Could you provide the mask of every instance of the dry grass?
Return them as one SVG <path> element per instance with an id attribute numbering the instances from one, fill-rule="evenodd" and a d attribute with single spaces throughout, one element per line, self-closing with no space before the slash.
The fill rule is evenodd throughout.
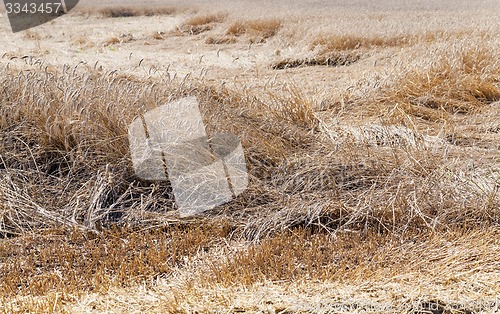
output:
<path id="1" fill-rule="evenodd" d="M 83 35 L 77 37 L 72 40 L 72 43 L 82 49 L 87 49 L 95 47 L 95 43 L 87 36 Z"/>
<path id="2" fill-rule="evenodd" d="M 192 289 L 199 292 L 190 297 L 186 294 L 180 294 L 177 308 L 186 309 L 192 307 L 200 311 L 218 309 L 237 308 L 243 312 L 261 311 L 326 312 L 344 304 L 346 312 L 356 312 L 364 309 L 368 311 L 371 306 L 380 307 L 380 312 L 401 313 L 431 301 L 448 306 L 461 303 L 465 311 L 475 312 L 495 310 L 495 303 L 488 306 L 488 300 L 495 302 L 498 290 L 495 286 L 499 279 L 498 274 L 489 273 L 498 267 L 495 255 L 498 250 L 498 242 L 491 231 L 474 232 L 460 231 L 443 234 L 408 234 L 408 238 L 394 238 L 378 234 L 344 234 L 333 237 L 296 230 L 287 234 L 282 234 L 236 252 L 210 264 L 208 271 L 204 269 L 198 282 L 192 284 Z M 475 291 L 467 288 L 470 272 L 475 273 L 485 280 L 485 285 Z M 407 281 L 409 277 L 419 279 L 411 284 Z M 217 292 L 211 292 L 211 287 L 218 287 Z M 216 297 L 222 292 L 226 298 Z"/>
<path id="3" fill-rule="evenodd" d="M 166 33 L 161 31 L 156 31 L 158 32 L 154 32 L 151 36 L 152 38 L 157 40 L 161 40 L 165 39 L 166 35 Z"/>
<path id="4" fill-rule="evenodd" d="M 112 18 L 124 17 L 145 16 L 166 15 L 170 15 L 175 14 L 178 10 L 174 7 L 142 7 L 120 6 L 113 6 L 111 7 L 106 7 L 98 10 L 99 14 L 105 17 Z"/>
<path id="5" fill-rule="evenodd" d="M 296 146 L 304 145 L 312 139 L 304 127 L 311 123 L 312 112 L 297 101 L 292 110 L 284 102 L 281 109 L 273 109 L 262 103 L 248 113 L 248 118 L 237 114 L 241 109 L 233 104 L 238 98 L 241 103 L 253 100 L 223 88 L 215 88 L 207 86 L 170 84 L 159 89 L 150 90 L 149 83 L 106 76 L 80 75 L 67 73 L 62 75 L 56 74 L 48 76 L 35 71 L 28 75 L 22 74 L 15 76 L 17 81 L 6 80 L 2 90 L 11 96 L 2 105 L 3 116 L 1 127 L 5 135 L 2 139 L 2 165 L 6 175 L 3 179 L 1 231 L 4 235 L 21 233 L 36 228 L 52 226 L 78 226 L 82 228 L 94 228 L 97 222 L 104 224 L 108 221 L 123 222 L 136 220 L 135 215 L 147 214 L 148 210 L 167 212 L 172 209 L 168 183 L 151 186 L 134 178 L 128 153 L 127 126 L 136 114 L 174 97 L 191 93 L 199 96 L 207 118 L 220 122 L 211 125 L 220 126 L 241 136 L 245 146 L 250 147 L 248 154 L 250 167 L 255 174 L 269 172 L 271 166 Z M 268 120 L 269 115 L 284 116 L 285 112 L 289 121 L 279 126 Z M 42 87 L 46 92 L 34 102 L 34 94 L 28 97 L 25 91 L 30 90 L 34 92 Z M 264 196 L 250 194 L 244 203 L 256 201 Z M 45 192 L 59 194 L 58 198 L 47 198 Z M 128 91 L 136 95 L 122 93 L 126 85 Z M 140 94 L 139 102 L 129 102 Z M 63 86 L 55 84 L 55 80 L 62 80 Z M 141 195 L 150 195 L 147 201 Z M 287 129 L 287 134 L 280 133 Z"/>
<path id="6" fill-rule="evenodd" d="M 282 26 L 282 21 L 275 19 L 262 19 L 258 20 L 241 21 L 235 22 L 229 26 L 226 32 L 227 35 L 240 36 L 245 34 L 249 36 L 252 42 L 264 42 L 268 39 L 276 35 Z"/>
<path id="7" fill-rule="evenodd" d="M 489 47 L 483 44 L 474 45 L 466 44 L 451 52 L 447 47 L 445 51 L 440 49 L 434 52 L 439 58 L 429 65 L 418 69 L 411 69 L 401 75 L 397 84 L 398 88 L 387 92 L 388 101 L 400 104 L 407 112 L 428 119 L 440 119 L 442 115 L 475 112 L 485 105 L 500 100 L 500 86 L 498 82 L 500 71 L 499 54 L 493 47 Z"/>
<path id="8" fill-rule="evenodd" d="M 237 39 L 233 36 L 219 36 L 215 37 L 211 36 L 208 36 L 205 41 L 205 43 L 211 45 L 230 44 L 236 43 Z"/>
<path id="9" fill-rule="evenodd" d="M 312 58 L 298 59 L 292 59 L 288 58 L 276 62 L 271 65 L 271 69 L 279 70 L 291 68 L 303 67 L 314 66 L 328 66 L 333 67 L 350 65 L 356 62 L 360 59 L 360 55 L 353 53 L 331 53 L 327 54 L 320 54 Z"/>
<path id="10" fill-rule="evenodd" d="M 346 33 L 314 40 L 316 58 L 285 58 L 270 66 L 267 58 L 254 73 L 235 64 L 223 79 L 208 77 L 132 76 L 83 63 L 57 68 L 27 55 L 20 67 L 12 55 L 4 54 L 9 66 L 0 61 L 0 208 L 0 312 L 87 312 L 91 311 L 184 312 L 261 311 L 295 313 L 298 300 L 305 306 L 314 301 L 359 304 L 360 299 L 389 302 L 406 312 L 435 300 L 443 307 L 463 299 L 498 299 L 500 196 L 499 124 L 500 108 L 500 58 L 497 37 L 465 32 L 463 41 L 447 34 L 422 32 L 412 36 L 380 34 L 350 35 Z M 242 139 L 250 181 L 248 189 L 234 200 L 200 216 L 180 219 L 169 182 L 141 181 L 133 173 L 126 128 L 134 118 L 148 110 L 185 96 L 196 96 L 209 134 L 229 132 Z M 258 42 L 276 36 L 272 43 L 284 43 L 280 20 L 252 20 L 233 24 L 222 37 L 171 37 L 176 43 L 204 41 L 208 44 L 228 44 L 243 34 Z M 199 15 L 183 23 L 187 33 L 196 34 L 225 21 L 223 15 Z M 239 44 L 222 47 L 232 59 L 267 46 L 241 48 Z M 227 83 L 241 74 L 257 74 L 251 80 Z M 332 78 L 350 79 L 345 90 L 337 91 L 344 82 L 324 83 Z M 205 59 L 225 60 L 223 54 L 213 51 Z M 119 44 L 131 36 L 109 38 L 109 44 Z M 297 51 L 287 46 L 278 48 L 288 56 Z M 466 310 L 478 313 L 486 307 L 470 306 Z M 291 74 L 301 85 L 279 77 Z M 317 80 L 313 90 L 306 87 L 309 79 Z M 166 40 L 172 39 L 159 33 L 152 38 Z M 75 38 L 75 44 L 84 45 L 86 40 Z M 312 53 L 307 45 L 300 52 Z M 293 71 L 275 71 L 296 66 Z"/>
<path id="11" fill-rule="evenodd" d="M 208 85 L 196 81 L 170 84 L 150 89 L 149 85 L 156 82 L 117 79 L 106 75 L 55 73 L 49 76 L 37 71 L 6 75 L 2 83 L 3 92 L 11 96 L 2 104 L 3 117 L 0 125 L 5 135 L 2 139 L 2 162 L 5 175 L 2 181 L 2 207 L 1 230 L 4 235 L 19 234 L 32 229 L 51 226 L 70 226 L 93 230 L 97 223 L 104 224 L 144 223 L 142 215 L 148 216 L 161 209 L 157 219 L 175 219 L 168 183 L 151 186 L 134 178 L 128 153 L 127 126 L 136 114 L 181 95 L 194 95 L 198 97 L 210 132 L 229 132 L 239 136 L 247 150 L 247 161 L 252 180 L 249 190 L 233 204 L 221 208 L 221 212 L 235 220 L 252 239 L 296 225 L 320 221 L 328 228 L 372 228 L 395 231 L 416 227 L 432 228 L 477 223 L 491 223 L 498 219 L 498 191 L 490 188 L 483 190 L 471 189 L 480 176 L 464 168 L 457 160 L 435 151 L 400 145 L 403 141 L 378 139 L 376 134 L 370 142 L 386 143 L 378 146 L 348 139 L 342 147 L 330 139 L 314 112 L 315 100 L 293 85 L 283 86 L 280 90 L 257 94 Z M 466 162 L 470 153 L 461 156 L 458 151 L 458 158 Z M 46 193 L 59 194 L 59 198 L 47 198 Z M 379 132 L 375 127 L 362 132 Z M 149 195 L 147 200 L 140 198 L 140 194 Z"/>
<path id="12" fill-rule="evenodd" d="M 380 36 L 373 36 L 365 37 L 346 35 L 322 35 L 314 39 L 311 45 L 312 50 L 318 46 L 321 46 L 326 51 L 347 50 L 351 50 L 363 48 L 384 47 L 392 47 L 406 45 L 410 44 L 414 40 L 413 36 L 396 36 L 392 37 Z"/>
<path id="13" fill-rule="evenodd" d="M 114 18 L 121 17 L 130 17 L 137 16 L 141 15 L 142 12 L 136 8 L 129 7 L 125 7 L 121 6 L 123 7 L 112 7 L 104 8 L 99 11 L 100 14 L 106 17 Z"/>
<path id="14" fill-rule="evenodd" d="M 419 44 L 427 44 L 442 41 L 451 41 L 466 37 L 471 36 L 471 32 L 463 31 L 426 31 L 422 33 L 394 34 L 376 34 L 370 33 L 366 35 L 328 34 L 318 34 L 309 47 L 313 49 L 320 47 L 324 54 L 326 52 L 363 49 L 385 48 L 396 47 L 404 47 Z M 481 36 L 487 36 L 485 33 Z"/>
<path id="15" fill-rule="evenodd" d="M 121 43 L 120 39 L 117 37 L 112 37 L 103 42 L 103 44 L 104 46 L 108 46 L 117 44 Z"/>
<path id="16" fill-rule="evenodd" d="M 320 55 L 350 51 L 366 51 L 384 48 L 405 48 L 415 46 L 423 46 L 428 47 L 434 43 L 444 43 L 448 46 L 450 42 L 456 41 L 460 41 L 464 38 L 471 37 L 480 37 L 484 42 L 492 40 L 491 34 L 478 31 L 444 31 L 427 31 L 420 33 L 396 34 L 387 34 L 383 33 L 377 34 L 369 33 L 365 35 L 329 34 L 321 34 L 316 36 L 309 46 L 311 50 L 318 49 Z"/>
<path id="17" fill-rule="evenodd" d="M 122 34 L 119 36 L 115 36 L 108 39 L 103 42 L 102 45 L 106 47 L 109 46 L 126 43 L 129 43 L 135 40 L 132 34 Z"/>
<path id="18" fill-rule="evenodd" d="M 0 125 L 5 135 L 2 139 L 2 165 L 5 175 L 0 183 L 2 207 L 0 230 L 6 236 L 44 227 L 57 226 L 77 227 L 83 230 L 95 229 L 97 225 L 160 223 L 164 221 L 180 221 L 173 211 L 171 191 L 168 184 L 151 185 L 134 178 L 128 153 L 127 126 L 136 114 L 180 95 L 197 95 L 210 132 L 229 132 L 240 136 L 246 149 L 248 167 L 252 178 L 249 190 L 232 203 L 221 207 L 218 212 L 241 227 L 247 237 L 255 239 L 297 225 L 320 225 L 330 230 L 341 228 L 388 230 L 398 232 L 411 228 L 450 228 L 456 226 L 493 223 L 498 220 L 499 198 L 494 182 L 495 168 L 481 168 L 484 173 L 491 172 L 492 178 L 482 178 L 480 172 L 467 170 L 466 165 L 470 152 L 452 158 L 437 151 L 399 145 L 402 141 L 378 139 L 379 145 L 347 140 L 340 146 L 324 133 L 314 112 L 315 100 L 291 84 L 278 91 L 260 95 L 192 82 L 174 83 L 151 89 L 147 81 L 118 79 L 106 75 L 58 74 L 48 75 L 34 71 L 16 75 L 8 74 L 2 83 L 4 93 L 11 96 L 2 104 L 3 116 Z M 482 180 L 489 183 L 482 189 L 472 188 Z M 478 153 L 483 156 L 495 156 L 495 151 Z M 55 199 L 46 195 L 59 195 Z M 36 92 L 43 87 L 44 93 Z"/>
<path id="19" fill-rule="evenodd" d="M 32 40 L 41 40 L 42 38 L 36 31 L 30 30 L 29 29 L 25 31 L 23 35 L 24 38 Z"/>
<path id="20" fill-rule="evenodd" d="M 199 34 L 211 30 L 214 26 L 214 25 L 218 23 L 222 23 L 226 18 L 225 14 L 220 13 L 218 14 L 204 15 L 200 15 L 192 17 L 185 21 L 179 28 L 180 31 L 186 33 L 193 35 Z"/>

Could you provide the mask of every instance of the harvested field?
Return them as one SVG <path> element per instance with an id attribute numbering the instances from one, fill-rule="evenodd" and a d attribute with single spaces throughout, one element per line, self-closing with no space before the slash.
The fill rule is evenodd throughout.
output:
<path id="1" fill-rule="evenodd" d="M 393 0 L 378 2 L 263 2 L 155 2 L 142 6 L 113 1 L 103 5 L 91 0 L 47 24 L 14 35 L 3 12 L 0 27 L 0 155 L 0 312 L 7 313 L 224 313 L 361 313 L 497 313 L 500 307 L 500 7 L 496 1 L 436 3 L 424 0 L 405 5 Z M 208 135 L 231 133 L 241 139 L 249 178 L 248 188 L 234 199 L 196 216 L 180 217 L 171 182 L 143 180 L 135 174 L 129 148 L 128 128 L 134 119 L 155 108 L 186 96 L 196 96 Z"/>

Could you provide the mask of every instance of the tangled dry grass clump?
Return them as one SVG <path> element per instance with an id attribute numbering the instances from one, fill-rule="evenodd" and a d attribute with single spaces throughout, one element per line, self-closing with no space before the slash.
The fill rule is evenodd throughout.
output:
<path id="1" fill-rule="evenodd" d="M 385 36 L 371 36 L 367 37 L 343 35 L 322 35 L 315 38 L 311 44 L 311 49 L 321 46 L 325 51 L 347 50 L 351 50 L 363 48 L 380 47 L 389 47 L 405 45 L 409 44 L 413 40 L 412 36 L 395 36 L 391 37 Z"/>
<path id="2" fill-rule="evenodd" d="M 219 14 L 201 15 L 195 16 L 190 18 L 183 23 L 179 28 L 180 32 L 188 33 L 192 35 L 196 35 L 210 30 L 214 27 L 215 24 L 222 23 L 226 19 L 226 15 L 221 13 L 217 13 Z"/>
<path id="3" fill-rule="evenodd" d="M 174 7 L 143 7 L 121 6 L 113 6 L 111 7 L 106 7 L 98 10 L 97 12 L 101 15 L 105 17 L 112 18 L 127 17 L 144 16 L 167 15 L 171 15 L 179 11 Z M 94 12 L 93 10 L 90 12 Z"/>
<path id="4" fill-rule="evenodd" d="M 236 43 L 237 39 L 233 36 L 208 36 L 205 41 L 206 44 L 213 45 L 228 44 L 232 44 Z"/>
<path id="5" fill-rule="evenodd" d="M 387 34 L 383 33 L 379 34 L 359 35 L 335 34 L 329 34 L 331 33 L 317 35 L 310 45 L 310 49 L 314 49 L 320 47 L 323 52 L 342 51 L 365 49 L 399 47 L 411 46 L 421 43 L 427 44 L 439 41 L 444 41 L 457 40 L 470 35 L 470 32 L 461 31 L 451 32 L 434 30 L 436 31 L 427 31 L 423 33 L 393 34 Z"/>
<path id="6" fill-rule="evenodd" d="M 321 54 L 311 58 L 296 59 L 292 58 L 287 58 L 276 62 L 271 65 L 271 69 L 279 70 L 291 68 L 313 66 L 328 66 L 332 67 L 343 66 L 347 66 L 352 64 L 356 62 L 360 59 L 360 55 L 353 53 L 337 53 Z"/>
<path id="7" fill-rule="evenodd" d="M 3 235 L 17 234 L 38 228 L 61 225 L 94 228 L 97 222 L 105 223 L 107 219 L 125 222 L 129 207 L 131 215 L 139 213 L 137 206 L 166 213 L 173 209 L 168 184 L 151 185 L 134 178 L 128 153 L 127 126 L 137 114 L 183 95 L 193 94 L 199 97 L 207 117 L 219 121 L 210 125 L 243 135 L 242 141 L 250 148 L 249 158 L 255 158 L 250 164 L 256 172 L 267 172 L 271 164 L 283 157 L 293 147 L 312 140 L 302 125 L 292 126 L 304 119 L 304 125 L 311 123 L 311 111 L 303 113 L 304 108 L 298 107 L 291 112 L 285 105 L 282 109 L 272 109 L 261 102 L 249 114 L 248 118 L 235 113 L 242 109 L 236 104 L 250 101 L 250 96 L 240 95 L 229 90 L 200 85 L 196 83 L 161 85 L 156 82 L 136 81 L 111 75 L 95 76 L 87 74 L 79 74 L 67 68 L 61 73 L 45 73 L 34 70 L 16 75 L 15 81 L 4 81 L 3 92 L 10 96 L 2 102 L 2 168 L 5 174 L 3 180 L 1 228 Z M 284 116 L 285 109 L 290 122 L 276 126 L 267 116 Z M 26 90 L 35 91 L 42 87 L 46 92 L 35 100 L 35 94 L 27 95 Z M 47 197 L 46 192 L 59 197 Z M 287 128 L 288 135 L 280 133 Z M 125 96 L 123 90 L 130 91 Z M 150 199 L 143 199 L 146 194 Z"/>
<path id="8" fill-rule="evenodd" d="M 500 74 L 499 53 L 493 48 L 480 43 L 472 44 L 457 43 L 457 48 L 451 51 L 447 48 L 438 49 L 431 53 L 440 57 L 427 65 L 416 68 L 411 68 L 401 74 L 397 90 L 388 90 L 386 98 L 391 101 L 399 103 L 407 112 L 432 120 L 441 119 L 449 114 L 472 113 L 491 103 L 500 100 L 500 87 L 497 82 Z"/>
<path id="9" fill-rule="evenodd" d="M 258 20 L 240 21 L 235 22 L 229 26 L 226 32 L 227 35 L 240 36 L 245 34 L 251 37 L 250 38 L 251 42 L 264 42 L 268 39 L 276 35 L 282 26 L 282 21 L 275 19 L 262 19 Z"/>
<path id="10" fill-rule="evenodd" d="M 17 74 L 7 73 L 2 83 L 3 94 L 8 95 L 2 102 L 2 181 L 0 230 L 4 236 L 20 234 L 37 228 L 64 226 L 92 230 L 101 225 L 141 225 L 155 221 L 159 224 L 175 221 L 184 223 L 175 215 L 170 187 L 167 183 L 142 182 L 134 177 L 128 152 L 127 126 L 137 114 L 184 95 L 197 95 L 210 132 L 228 132 L 238 135 L 247 151 L 247 159 L 251 182 L 249 190 L 233 203 L 221 207 L 215 217 L 224 216 L 243 228 L 247 237 L 256 238 L 294 226 L 317 224 L 329 229 L 344 228 L 390 230 L 395 232 L 412 228 L 438 228 L 498 221 L 498 192 L 493 182 L 484 189 L 471 188 L 480 180 L 490 180 L 467 170 L 468 156 L 458 162 L 434 150 L 424 149 L 420 146 L 401 146 L 401 141 L 380 139 L 374 140 L 377 145 L 348 139 L 340 146 L 322 131 L 321 121 L 314 112 L 314 100 L 300 91 L 298 87 L 289 85 L 286 89 L 261 95 L 250 92 L 208 85 L 196 81 L 164 84 L 158 82 L 121 78 L 114 74 L 94 75 L 66 68 L 61 72 L 40 72 L 35 69 Z M 494 159 L 495 151 L 477 153 Z M 494 169 L 481 169 L 486 173 L 494 177 Z M 376 127 L 363 132 L 378 132 Z M 435 85 L 433 90 L 439 91 L 440 85 Z"/>

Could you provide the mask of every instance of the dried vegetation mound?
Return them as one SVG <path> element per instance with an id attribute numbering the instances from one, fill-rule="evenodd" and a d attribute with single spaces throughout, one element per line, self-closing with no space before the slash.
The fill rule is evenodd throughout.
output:
<path id="1" fill-rule="evenodd" d="M 323 34 L 317 35 L 310 45 L 311 50 L 321 46 L 322 51 L 344 51 L 362 49 L 387 48 L 394 47 L 405 47 L 420 44 L 427 44 L 439 41 L 445 41 L 456 40 L 471 35 L 470 32 L 461 31 L 463 32 L 427 31 L 422 33 L 392 34 L 371 34 L 367 35 L 341 34 Z"/>
<path id="2" fill-rule="evenodd" d="M 329 35 L 321 35 L 316 37 L 311 44 L 311 48 L 314 49 L 315 47 L 320 46 L 326 51 L 349 50 L 353 50 L 362 48 L 385 47 L 391 47 L 407 45 L 416 40 L 415 36 L 406 36 L 402 35 L 394 36 L 370 36 L 340 35 Z"/>
<path id="3" fill-rule="evenodd" d="M 183 220 L 177 216 L 169 182 L 144 182 L 134 176 L 128 150 L 127 126 L 138 114 L 186 95 L 197 96 L 210 133 L 228 132 L 239 136 L 245 148 L 250 180 L 249 189 L 235 200 L 205 215 L 208 220 L 229 220 L 246 237 L 253 239 L 295 226 L 320 226 L 329 230 L 346 229 L 370 229 L 400 231 L 410 228 L 446 228 L 459 225 L 495 223 L 499 218 L 500 202 L 495 184 L 495 163 L 473 170 L 467 167 L 472 155 L 456 152 L 454 157 L 412 143 L 421 138 L 417 133 L 396 131 L 393 136 L 384 131 L 392 128 L 359 128 L 367 141 L 357 141 L 354 129 L 340 142 L 326 132 L 314 111 L 315 101 L 295 86 L 258 93 L 250 89 L 232 89 L 194 80 L 161 84 L 154 80 L 118 76 L 114 73 L 98 74 L 81 70 L 45 72 L 34 69 L 21 72 L 3 69 L 1 110 L 0 167 L 0 232 L 4 237 L 48 227 L 63 227 L 93 230 L 112 225 L 148 226 L 193 223 L 197 218 Z M 487 151 L 487 155 L 494 156 L 495 151 Z"/>
<path id="4" fill-rule="evenodd" d="M 144 16 L 169 15 L 175 14 L 178 10 L 174 7 L 144 7 L 122 6 L 113 6 L 111 7 L 106 7 L 98 10 L 97 12 L 101 15 L 105 17 L 112 18 L 129 17 Z"/>
<path id="5" fill-rule="evenodd" d="M 289 58 L 278 61 L 272 64 L 270 68 L 277 70 L 292 68 L 312 66 L 327 66 L 332 67 L 343 66 L 347 66 L 358 61 L 360 59 L 360 55 L 355 53 L 331 53 L 327 54 L 321 54 L 311 58 L 307 58 L 299 59 Z"/>
<path id="6" fill-rule="evenodd" d="M 227 35 L 237 36 L 246 35 L 250 36 L 250 41 L 260 43 L 264 42 L 268 39 L 276 35 L 282 26 L 282 21 L 275 19 L 261 19 L 257 20 L 240 21 L 235 22 L 229 26 L 226 32 Z"/>
<path id="7" fill-rule="evenodd" d="M 201 15 L 190 18 L 183 23 L 179 28 L 181 32 L 190 34 L 195 35 L 211 30 L 217 23 L 222 23 L 226 19 L 226 15 L 219 13 L 220 14 L 205 15 Z"/>
<path id="8" fill-rule="evenodd" d="M 398 102 L 408 112 L 426 119 L 437 120 L 456 114 L 473 113 L 496 101 L 500 101 L 500 65 L 499 52 L 492 47 L 482 44 L 467 44 L 463 43 L 457 43 L 457 49 L 441 48 L 432 53 L 437 57 L 432 62 L 408 69 L 399 75 L 396 89 L 388 89 L 385 96 L 387 101 Z"/>

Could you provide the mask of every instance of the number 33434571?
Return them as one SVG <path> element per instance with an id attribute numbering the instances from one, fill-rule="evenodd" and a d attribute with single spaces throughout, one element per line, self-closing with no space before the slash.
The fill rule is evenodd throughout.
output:
<path id="1" fill-rule="evenodd" d="M 7 14 L 22 14 L 20 13 L 29 14 L 44 14 L 61 13 L 63 12 L 62 3 L 36 3 L 5 3 L 6 10 Z"/>

